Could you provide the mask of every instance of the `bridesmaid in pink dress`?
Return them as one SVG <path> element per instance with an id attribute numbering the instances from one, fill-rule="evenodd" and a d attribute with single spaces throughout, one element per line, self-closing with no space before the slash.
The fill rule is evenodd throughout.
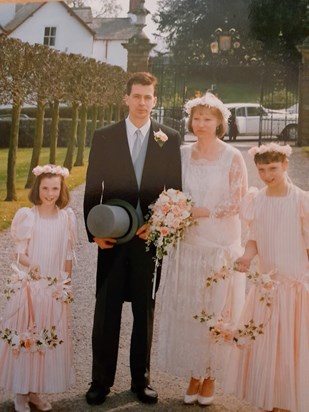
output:
<path id="1" fill-rule="evenodd" d="M 12 265 L 13 273 L 4 292 L 8 300 L 0 325 L 0 386 L 15 394 L 14 403 L 16 412 L 29 412 L 31 404 L 41 411 L 51 410 L 51 404 L 41 398 L 38 394 L 64 392 L 73 382 L 72 343 L 69 329 L 70 321 L 70 301 L 72 303 L 71 278 L 73 247 L 76 241 L 76 220 L 72 209 L 67 207 L 69 200 L 69 191 L 63 179 L 69 174 L 68 169 L 58 166 L 46 165 L 34 167 L 33 172 L 36 176 L 29 198 L 33 204 L 32 208 L 24 207 L 18 210 L 12 222 L 11 233 L 15 244 L 16 262 Z"/>
<path id="2" fill-rule="evenodd" d="M 263 189 L 249 192 L 243 200 L 241 207 L 241 217 L 248 226 L 248 239 L 243 256 L 236 261 L 237 270 L 247 271 L 253 258 L 258 255 L 258 272 L 253 275 L 253 284 L 248 294 L 240 320 L 238 346 L 234 351 L 235 369 L 231 363 L 227 389 L 235 393 L 237 397 L 244 399 L 264 411 L 278 411 L 309 412 L 309 280 L 309 194 L 291 183 L 287 175 L 288 157 L 292 151 L 289 145 L 281 146 L 274 143 L 251 148 L 248 152 L 254 159 L 260 177 L 266 185 Z"/>

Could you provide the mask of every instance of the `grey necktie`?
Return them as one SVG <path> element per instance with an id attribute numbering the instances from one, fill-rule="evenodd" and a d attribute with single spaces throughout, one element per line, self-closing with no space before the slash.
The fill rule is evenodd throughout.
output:
<path id="1" fill-rule="evenodd" d="M 134 132 L 135 139 L 132 151 L 132 160 L 134 164 L 136 160 L 137 159 L 140 152 L 140 151 L 142 144 L 142 134 L 140 130 L 138 129 Z"/>

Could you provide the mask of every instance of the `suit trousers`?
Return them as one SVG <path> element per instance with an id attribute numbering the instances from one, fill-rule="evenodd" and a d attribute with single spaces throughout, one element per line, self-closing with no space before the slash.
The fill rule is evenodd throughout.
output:
<path id="1" fill-rule="evenodd" d="M 154 267 L 153 253 L 146 250 L 144 241 L 135 236 L 131 241 L 107 250 L 99 250 L 97 278 L 97 290 L 92 339 L 93 359 L 92 380 L 105 387 L 113 387 L 117 363 L 122 309 L 124 300 L 130 300 L 133 314 L 133 325 L 131 337 L 130 356 L 130 366 L 132 382 L 138 387 L 146 387 L 149 383 L 150 358 L 153 330 L 153 325 L 155 302 L 152 298 L 152 283 Z"/>

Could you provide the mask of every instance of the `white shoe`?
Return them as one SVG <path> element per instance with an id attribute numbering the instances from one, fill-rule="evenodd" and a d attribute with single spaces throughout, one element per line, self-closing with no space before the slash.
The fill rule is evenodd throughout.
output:
<path id="1" fill-rule="evenodd" d="M 24 394 L 15 394 L 14 403 L 15 411 L 18 412 L 30 412 L 30 407 L 28 403 L 29 399 L 28 400 L 28 395 Z"/>
<path id="2" fill-rule="evenodd" d="M 184 397 L 184 404 L 191 405 L 197 402 L 199 389 L 200 387 L 200 383 L 201 383 L 199 378 L 191 377 L 190 380 L 186 393 Z M 191 392 L 190 396 L 187 392 Z M 195 393 L 191 393 L 195 391 L 197 392 Z"/>
<path id="3" fill-rule="evenodd" d="M 52 410 L 52 407 L 50 403 L 41 399 L 38 394 L 34 393 L 29 393 L 29 403 L 36 407 L 39 411 L 48 411 Z"/>
<path id="4" fill-rule="evenodd" d="M 212 404 L 214 400 L 215 383 L 215 379 L 205 378 L 201 386 L 197 400 L 199 405 L 204 406 Z M 211 396 L 205 396 L 201 395 L 201 393 L 206 394 Z"/>
<path id="5" fill-rule="evenodd" d="M 187 405 L 191 405 L 195 403 L 198 399 L 198 393 L 191 395 L 185 394 L 184 399 L 184 403 Z"/>
<path id="6" fill-rule="evenodd" d="M 214 400 L 214 396 L 208 397 L 204 397 L 200 395 L 198 395 L 197 400 L 199 404 L 200 405 L 204 406 L 212 404 Z"/>

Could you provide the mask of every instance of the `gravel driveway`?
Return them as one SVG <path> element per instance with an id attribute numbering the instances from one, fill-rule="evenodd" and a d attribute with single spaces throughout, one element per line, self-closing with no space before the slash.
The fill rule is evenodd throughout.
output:
<path id="1" fill-rule="evenodd" d="M 95 298 L 95 287 L 96 247 L 87 240 L 82 217 L 82 205 L 84 185 L 83 185 L 72 192 L 72 200 L 71 204 L 77 216 L 80 236 L 76 252 L 78 264 L 75 268 L 73 274 L 73 284 L 75 299 L 73 306 L 73 333 L 76 374 L 76 383 L 70 390 L 63 394 L 49 395 L 45 397 L 52 402 L 54 411 L 72 412 L 99 411 L 146 411 L 151 410 L 176 412 L 181 411 L 199 411 L 201 407 L 183 405 L 182 400 L 187 381 L 161 372 L 156 368 L 156 323 L 153 345 L 151 380 L 154 387 L 159 393 L 159 401 L 157 405 L 148 405 L 140 404 L 130 390 L 129 352 L 132 318 L 129 303 L 124 303 L 118 365 L 115 384 L 105 403 L 101 406 L 89 407 L 84 399 L 91 377 L 91 335 Z M 309 191 L 309 181 L 308 177 L 309 165 L 309 157 L 302 153 L 300 149 L 296 149 L 291 159 L 290 175 L 294 183 Z M 207 407 L 207 412 L 252 412 L 256 410 L 245 403 L 239 401 L 233 397 L 217 395 L 215 399 L 215 404 Z M 9 231 L 5 231 L 0 234 L 1 259 L 0 288 L 2 288 L 6 275 L 10 273 L 10 267 L 12 247 Z M 244 152 L 244 157 L 248 167 L 250 185 L 260 185 L 252 160 L 248 158 L 246 151 L 249 145 L 238 143 L 237 147 Z M 0 412 L 14 412 L 13 394 L 0 390 Z M 156 320 L 160 317 L 160 290 L 157 297 Z M 0 311 L 5 303 L 1 298 L 0 303 Z"/>

